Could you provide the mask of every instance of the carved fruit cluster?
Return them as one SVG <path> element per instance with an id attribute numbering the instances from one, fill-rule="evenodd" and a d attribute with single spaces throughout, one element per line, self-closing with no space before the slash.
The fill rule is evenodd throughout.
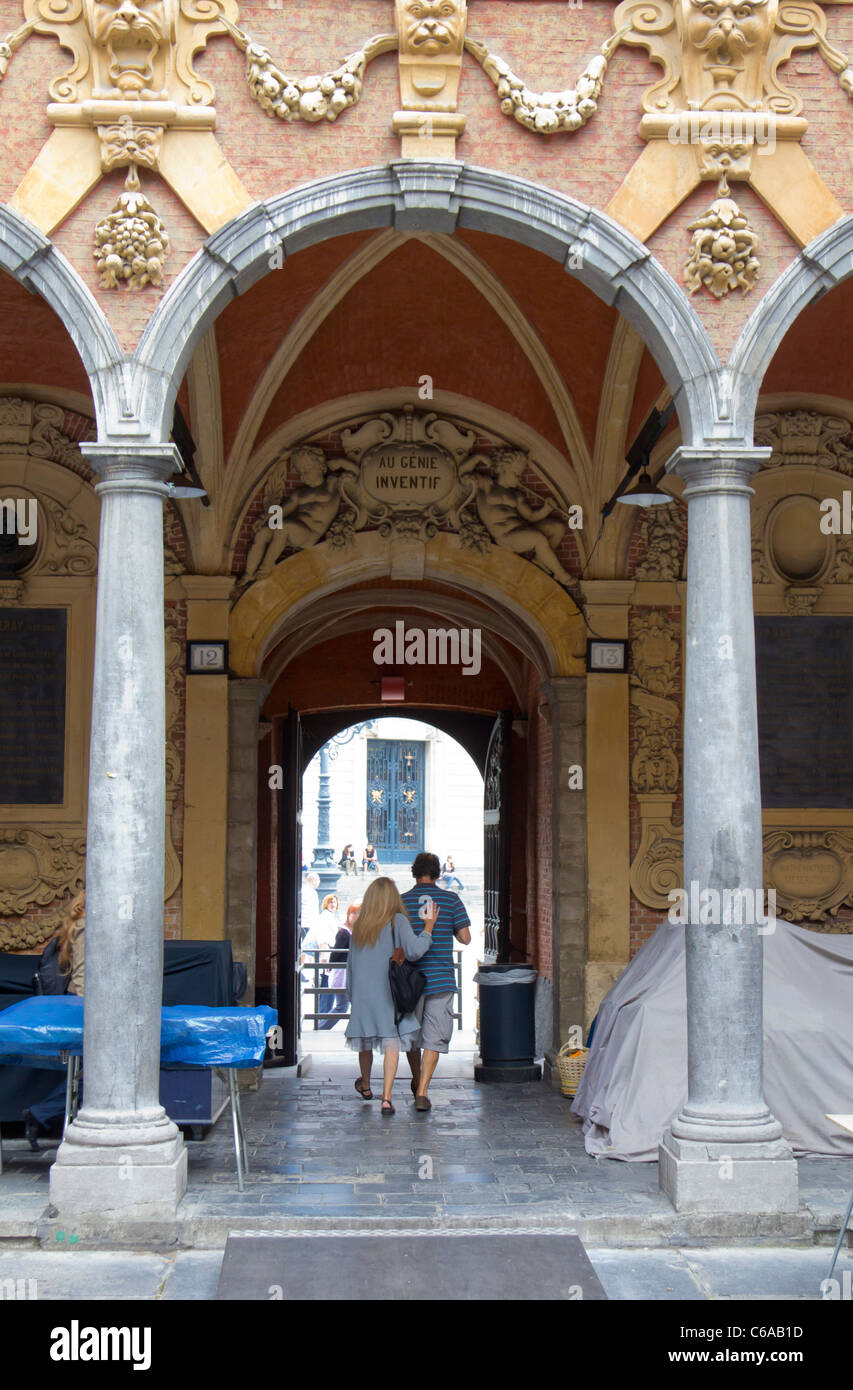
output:
<path id="1" fill-rule="evenodd" d="M 142 193 L 129 186 L 119 197 L 112 212 L 96 224 L 94 256 L 100 273 L 101 288 L 110 289 L 125 285 L 131 289 L 139 289 L 150 283 L 156 286 L 162 285 L 163 263 L 170 250 L 169 238 L 163 223 Z"/>

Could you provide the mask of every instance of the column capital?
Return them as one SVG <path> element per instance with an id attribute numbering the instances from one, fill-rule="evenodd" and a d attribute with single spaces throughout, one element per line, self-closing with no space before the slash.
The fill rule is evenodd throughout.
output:
<path id="1" fill-rule="evenodd" d="M 248 677 L 250 678 L 232 678 L 229 682 L 229 699 L 233 702 L 239 701 L 254 706 L 259 711 L 271 688 L 268 683 L 261 678 Z"/>
<path id="2" fill-rule="evenodd" d="M 80 445 L 81 453 L 101 478 L 94 490 L 99 494 L 111 492 L 151 492 L 165 499 L 168 495 L 165 480 L 172 474 L 181 471 L 181 456 L 177 447 L 173 442 L 119 445 L 111 443 L 84 442 Z"/>
<path id="3" fill-rule="evenodd" d="M 773 450 L 766 447 L 758 447 L 735 443 L 728 445 L 715 443 L 707 446 L 680 446 L 666 463 L 666 471 L 677 473 L 686 483 L 682 496 L 686 499 L 702 494 L 738 494 L 749 497 L 753 492 L 748 481 L 770 457 Z"/>
<path id="4" fill-rule="evenodd" d="M 551 707 L 576 704 L 580 699 L 585 700 L 585 677 L 571 676 L 566 677 L 556 676 L 547 679 L 542 682 L 541 689 Z"/>
<path id="5" fill-rule="evenodd" d="M 181 582 L 186 598 L 192 601 L 207 602 L 219 602 L 228 600 L 233 592 L 235 580 L 233 575 L 213 575 L 184 573 L 181 577 Z"/>

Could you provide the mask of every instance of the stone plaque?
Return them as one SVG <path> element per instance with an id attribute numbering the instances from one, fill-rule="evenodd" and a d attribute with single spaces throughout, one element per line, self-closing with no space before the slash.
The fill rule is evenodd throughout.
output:
<path id="1" fill-rule="evenodd" d="M 372 499 L 392 507 L 396 505 L 411 509 L 441 501 L 451 494 L 456 484 L 456 469 L 452 459 L 438 446 L 425 443 L 392 442 L 379 445 L 367 451 L 362 459 L 361 484 L 364 492 Z"/>
<path id="2" fill-rule="evenodd" d="M 0 608 L 0 805 L 62 805 L 64 795 L 67 609 L 63 608 Z"/>
<path id="3" fill-rule="evenodd" d="M 853 806 L 853 618 L 760 616 L 756 620 L 759 744 L 763 806 L 770 808 L 841 808 Z"/>

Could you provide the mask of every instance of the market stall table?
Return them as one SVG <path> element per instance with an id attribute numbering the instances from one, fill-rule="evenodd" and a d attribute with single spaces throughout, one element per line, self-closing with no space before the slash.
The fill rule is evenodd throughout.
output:
<path id="1" fill-rule="evenodd" d="M 180 1005 L 161 1008 L 161 1063 L 204 1067 L 217 1067 L 227 1072 L 234 1130 L 235 1154 L 239 1190 L 244 1191 L 243 1175 L 249 1171 L 236 1071 L 260 1065 L 263 1059 L 268 1031 L 278 1022 L 276 1012 L 267 1006 L 226 1008 L 197 1005 Z M 74 996 L 58 995 L 27 998 L 0 1013 L 0 1063 L 32 1066 L 34 1058 L 44 1066 L 67 1066 L 66 1124 L 73 1116 L 74 1098 L 83 1048 L 84 999 Z"/>

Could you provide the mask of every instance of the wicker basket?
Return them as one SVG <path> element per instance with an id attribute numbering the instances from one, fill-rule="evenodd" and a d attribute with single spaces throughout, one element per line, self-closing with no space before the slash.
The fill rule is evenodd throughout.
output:
<path id="1" fill-rule="evenodd" d="M 567 1042 L 559 1051 L 557 1060 L 562 1094 L 568 1097 L 575 1097 L 589 1052 L 588 1048 L 572 1048 Z"/>

